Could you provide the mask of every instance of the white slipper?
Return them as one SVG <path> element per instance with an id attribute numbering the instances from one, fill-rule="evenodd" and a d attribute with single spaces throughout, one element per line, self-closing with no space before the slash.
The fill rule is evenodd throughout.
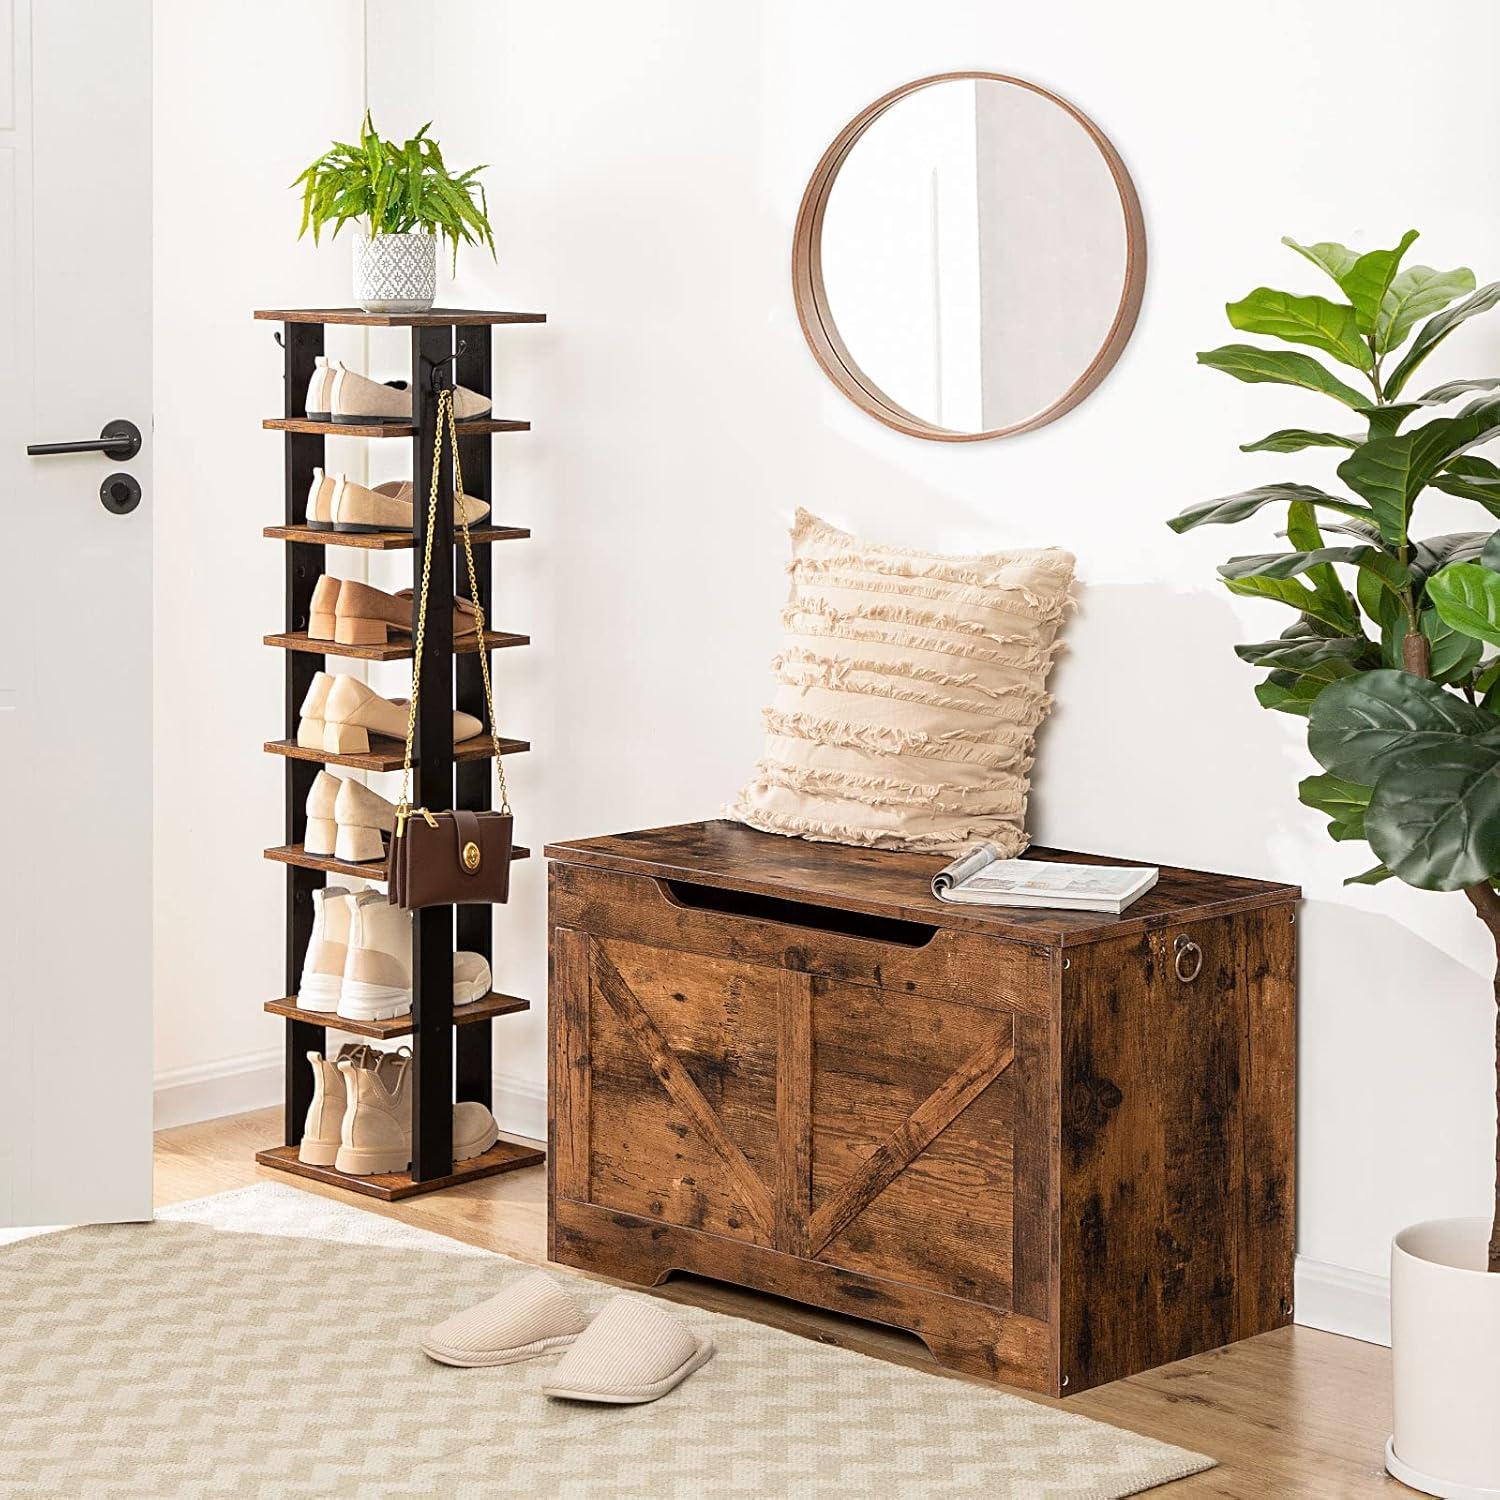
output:
<path id="1" fill-rule="evenodd" d="M 444 1364 L 470 1368 L 516 1363 L 571 1345 L 587 1325 L 587 1320 L 570 1294 L 545 1272 L 535 1271 L 481 1304 L 445 1319 L 425 1336 L 420 1345 L 429 1357 Z"/>
<path id="2" fill-rule="evenodd" d="M 540 1387 L 547 1396 L 583 1401 L 628 1404 L 649 1402 L 663 1396 L 710 1359 L 716 1350 L 711 1340 L 700 1341 L 658 1301 L 636 1296 L 621 1296 L 609 1303 L 545 1378 Z"/>

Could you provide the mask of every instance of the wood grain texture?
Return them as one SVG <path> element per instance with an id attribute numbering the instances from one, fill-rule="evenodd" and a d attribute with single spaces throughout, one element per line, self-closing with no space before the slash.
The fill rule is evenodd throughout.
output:
<path id="1" fill-rule="evenodd" d="M 358 1176 L 340 1172 L 332 1167 L 311 1166 L 299 1160 L 297 1146 L 285 1146 L 257 1151 L 254 1158 L 259 1164 L 384 1201 L 394 1201 L 447 1188 L 486 1177 L 539 1165 L 545 1154 L 537 1149 L 501 1140 L 481 1155 L 456 1164 L 448 1174 L 417 1181 L 407 1172 Z"/>
<path id="2" fill-rule="evenodd" d="M 1384 1472 L 1380 1454 L 1391 1426 L 1389 1349 L 1294 1325 L 1058 1401 L 1033 1393 L 1034 1399 L 1217 1457 L 1220 1467 L 1179 1482 L 1162 1495 L 1200 1500 L 1378 1500 L 1402 1491 Z M 156 1133 L 156 1202 L 159 1207 L 276 1178 L 306 1192 L 536 1264 L 546 1260 L 547 1175 L 541 1166 L 467 1183 L 460 1190 L 389 1202 L 350 1195 L 341 1187 L 272 1172 L 253 1161 L 255 1147 L 279 1130 L 279 1109 L 266 1109 Z M 897 1328 L 740 1287 L 681 1274 L 648 1293 L 664 1301 L 727 1313 L 947 1379 L 989 1383 L 942 1366 L 920 1341 Z M 562 1278 L 577 1272 L 560 1264 L 553 1269 Z M 1010 1073 L 1026 1066 L 1024 1047 Z"/>
<path id="3" fill-rule="evenodd" d="M 561 1198 L 553 1206 L 553 1259 L 650 1287 L 677 1271 L 704 1275 L 909 1330 L 923 1341 L 939 1361 L 953 1369 L 1028 1389 L 1042 1389 L 1049 1331 L 1045 1322 L 790 1255 L 766 1246 L 720 1237 Z"/>
<path id="4" fill-rule="evenodd" d="M 947 1078 L 897 1128 L 880 1141 L 851 1177 L 813 1213 L 808 1229 L 809 1253 L 817 1254 L 903 1172 L 1013 1060 L 1012 1028 L 996 1026 L 992 1034 L 979 1044 Z"/>
<path id="5" fill-rule="evenodd" d="M 252 316 L 257 320 L 290 323 L 308 323 L 390 327 L 496 326 L 500 325 L 545 323 L 548 315 L 541 313 L 435 307 L 422 311 L 395 313 L 377 313 L 358 308 L 344 308 L 256 310 Z"/>
<path id="6" fill-rule="evenodd" d="M 334 546 L 376 551 L 410 550 L 414 549 L 414 534 L 410 531 L 393 530 L 369 533 L 344 533 L 298 526 L 264 526 L 262 534 L 269 539 L 314 546 Z M 471 540 L 476 545 L 531 538 L 530 528 L 492 525 L 471 526 Z"/>
<path id="7" fill-rule="evenodd" d="M 598 943 L 589 944 L 589 973 L 594 985 L 629 1032 L 658 1083 L 716 1153 L 737 1197 L 744 1203 L 764 1233 L 772 1233 L 776 1216 L 770 1193 L 739 1145 L 730 1137 L 716 1113 L 626 981 Z"/>
<path id="8" fill-rule="evenodd" d="M 813 1091 L 812 980 L 808 974 L 786 969 L 777 975 L 778 1029 L 776 1053 L 776 1100 L 778 1160 L 774 1247 L 792 1255 L 808 1256 L 813 1251 L 809 1234 L 812 1187 L 812 1121 Z"/>
<path id="9" fill-rule="evenodd" d="M 382 661 L 409 660 L 413 657 L 412 639 L 408 636 L 398 636 L 381 645 L 350 645 L 323 638 L 311 637 L 303 630 L 265 635 L 262 640 L 265 645 L 280 649 L 326 656 Z M 485 648 L 491 651 L 530 644 L 530 637 L 523 634 L 486 630 L 485 635 Z M 456 640 L 452 648 L 455 654 L 476 653 L 479 649 L 477 638 L 471 636 L 468 640 Z"/>
<path id="10" fill-rule="evenodd" d="M 553 1191 L 563 1196 L 587 1198 L 590 1189 L 591 1051 L 591 985 L 587 936 L 560 926 L 551 932 L 549 955 L 550 980 L 549 1157 Z"/>
<path id="11" fill-rule="evenodd" d="M 1293 958 L 1289 940 L 1281 943 L 1272 993 L 1252 1002 L 1245 980 L 1247 959 L 1268 928 L 1291 932 L 1291 907 L 1284 907 L 1091 946 L 1075 955 L 1064 985 L 1062 1079 L 1061 1363 L 1071 1390 L 1084 1389 L 1280 1326 L 1290 1319 L 1292 1172 L 1294 1117 L 1291 1074 Z M 1179 936 L 1200 946 L 1204 961 L 1195 979 L 1178 978 L 1174 945 Z M 1285 1079 L 1249 1087 L 1242 1056 L 1252 1046 Z M 1259 1041 L 1251 1041 L 1250 1006 L 1258 1010 Z M 1249 1165 L 1246 1141 L 1255 1140 L 1256 1166 Z"/>
<path id="12" fill-rule="evenodd" d="M 549 845 L 545 857 L 567 863 L 677 880 L 1062 948 L 1290 901 L 1301 895 L 1295 886 L 1161 865 L 1158 884 L 1120 916 L 1092 913 L 970 907 L 943 902 L 931 894 L 930 881 L 946 860 L 941 856 L 853 848 L 767 834 L 727 820 L 715 820 Z M 1149 861 L 1037 848 L 1027 851 L 1026 858 L 1070 862 L 1140 865 Z"/>
<path id="13" fill-rule="evenodd" d="M 416 432 L 415 425 L 409 421 L 351 422 L 316 421 L 301 417 L 263 419 L 263 429 L 290 433 L 369 438 L 412 438 Z M 530 431 L 530 421 L 484 417 L 461 420 L 457 424 L 461 436 L 471 436 Z"/>
<path id="14" fill-rule="evenodd" d="M 264 1002 L 264 1011 L 289 1019 L 359 1035 L 388 1039 L 410 1034 L 414 1029 L 414 1019 L 410 1013 L 390 1019 L 369 1021 L 346 1018 L 335 1013 L 309 1010 L 298 1006 L 293 997 Z M 471 1024 L 531 1009 L 531 1001 L 521 998 L 493 992 L 479 1000 L 453 1006 L 454 1025 Z"/>
<path id="15" fill-rule="evenodd" d="M 301 747 L 292 739 L 266 741 L 262 749 L 267 753 L 299 760 L 338 765 L 369 771 L 399 771 L 403 767 L 404 743 L 393 738 L 371 735 L 369 752 L 336 754 Z M 493 746 L 488 734 L 455 745 L 453 754 L 456 764 L 493 758 Z M 501 736 L 500 743 L 501 755 L 524 753 L 531 748 L 529 742 Z"/>
<path id="16" fill-rule="evenodd" d="M 264 849 L 263 857 L 274 862 L 383 882 L 387 878 L 386 861 L 349 862 L 332 857 L 309 854 L 302 845 L 283 845 Z M 531 849 L 517 845 L 512 847 L 511 856 L 513 862 L 530 857 Z"/>

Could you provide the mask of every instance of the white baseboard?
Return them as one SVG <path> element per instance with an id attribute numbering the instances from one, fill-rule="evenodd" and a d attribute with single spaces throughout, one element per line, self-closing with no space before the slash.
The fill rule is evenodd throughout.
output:
<path id="1" fill-rule="evenodd" d="M 154 1128 L 159 1130 L 196 1123 L 276 1105 L 282 1100 L 283 1060 L 281 1051 L 273 1049 L 159 1073 L 154 1080 Z M 502 1131 L 540 1142 L 547 1138 L 547 1110 L 545 1085 L 522 1077 L 495 1073 L 493 1080 L 495 1117 Z"/>
<path id="2" fill-rule="evenodd" d="M 1387 1278 L 1297 1256 L 1295 1267 L 1295 1323 L 1388 1347 L 1390 1343 L 1389 1283 Z"/>
<path id="3" fill-rule="evenodd" d="M 263 1108 L 280 1102 L 283 1080 L 283 1055 L 279 1049 L 269 1049 L 215 1062 L 159 1072 L 154 1079 L 154 1128 L 160 1130 Z"/>

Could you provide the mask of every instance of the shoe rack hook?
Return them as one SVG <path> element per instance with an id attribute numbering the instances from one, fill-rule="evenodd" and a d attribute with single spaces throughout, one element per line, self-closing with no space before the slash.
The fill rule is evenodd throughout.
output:
<path id="1" fill-rule="evenodd" d="M 460 339 L 455 352 L 451 354 L 432 361 L 431 386 L 434 395 L 443 390 L 443 367 L 451 363 L 456 364 L 457 359 L 465 353 L 467 346 L 465 340 Z"/>
<path id="2" fill-rule="evenodd" d="M 285 345 L 283 337 L 280 331 L 273 331 L 272 336 L 275 343 L 284 349 Z"/>

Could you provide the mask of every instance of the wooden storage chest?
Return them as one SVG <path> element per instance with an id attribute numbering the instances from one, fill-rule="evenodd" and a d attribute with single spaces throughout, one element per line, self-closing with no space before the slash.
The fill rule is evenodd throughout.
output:
<path id="1" fill-rule="evenodd" d="M 1074 1392 L 1282 1325 L 1291 1319 L 1294 1210 L 1295 887 L 1172 868 L 1123 916 L 960 907 L 936 901 L 928 886 L 939 859 L 789 840 L 720 820 L 549 846 L 551 923 L 549 1237 L 553 1260 L 648 1285 L 679 1271 L 716 1278 L 914 1331 L 943 1364 L 1054 1395 Z M 1091 859 L 1038 849 L 1035 858 Z"/>

